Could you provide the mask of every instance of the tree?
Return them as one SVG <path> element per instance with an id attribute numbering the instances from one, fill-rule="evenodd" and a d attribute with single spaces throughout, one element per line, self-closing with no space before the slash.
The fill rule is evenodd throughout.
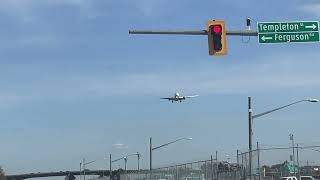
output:
<path id="1" fill-rule="evenodd" d="M 0 180 L 6 180 L 5 174 L 4 171 L 0 165 Z"/>

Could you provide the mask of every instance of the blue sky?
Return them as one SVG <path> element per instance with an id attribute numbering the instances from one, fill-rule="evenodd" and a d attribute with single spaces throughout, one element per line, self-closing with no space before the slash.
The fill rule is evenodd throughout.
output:
<path id="1" fill-rule="evenodd" d="M 244 43 L 240 37 L 228 37 L 229 55 L 222 57 L 209 57 L 207 50 L 207 36 L 188 36 L 128 35 L 128 29 L 185 29 L 198 30 L 205 29 L 207 20 L 214 19 L 226 20 L 227 30 L 244 30 L 246 17 L 251 17 L 255 29 L 256 22 L 262 21 L 317 20 L 320 16 L 320 3 L 316 1 L 297 0 L 285 1 L 259 1 L 253 0 L 233 1 L 229 0 L 213 1 L 125 0 L 112 1 L 108 0 L 0 0 L 0 117 L 1 121 L 0 134 L 2 145 L 0 149 L 0 163 L 9 174 L 45 171 L 76 170 L 83 156 L 89 160 L 98 160 L 89 167 L 95 169 L 108 167 L 105 157 L 110 153 L 117 157 L 141 151 L 143 168 L 148 166 L 148 138 L 152 135 L 155 146 L 180 137 L 193 137 L 192 141 L 179 143 L 154 152 L 154 166 L 160 166 L 172 163 L 203 159 L 207 159 L 218 149 L 220 159 L 224 159 L 228 154 L 236 155 L 236 149 L 246 150 L 247 146 L 247 97 L 252 95 L 254 112 L 260 112 L 304 98 L 320 98 L 319 59 L 319 43 L 295 44 L 259 45 L 255 37 L 251 38 L 249 43 Z M 320 104 L 312 104 L 304 103 L 264 117 L 254 123 L 254 141 L 258 141 L 263 145 L 287 145 L 289 141 L 289 133 L 294 133 L 298 143 L 311 144 L 320 144 L 318 129 L 320 124 L 318 120 Z M 172 104 L 158 99 L 162 97 L 172 95 L 175 91 L 184 94 L 201 94 L 198 98 L 179 104 Z M 130 168 L 135 168 L 135 158 L 128 161 Z M 311 159 L 310 154 L 302 158 Z M 114 144 L 125 144 L 118 147 Z"/>

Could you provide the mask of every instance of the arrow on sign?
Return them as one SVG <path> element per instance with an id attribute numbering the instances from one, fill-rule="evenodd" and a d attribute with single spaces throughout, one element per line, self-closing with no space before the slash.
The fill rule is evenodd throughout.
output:
<path id="1" fill-rule="evenodd" d="M 268 40 L 272 40 L 272 37 L 268 37 L 262 36 L 261 40 L 262 39 L 264 41 Z"/>
<path id="2" fill-rule="evenodd" d="M 314 24 L 311 25 L 313 26 L 305 26 L 305 28 L 310 28 L 315 29 L 317 26 Z"/>

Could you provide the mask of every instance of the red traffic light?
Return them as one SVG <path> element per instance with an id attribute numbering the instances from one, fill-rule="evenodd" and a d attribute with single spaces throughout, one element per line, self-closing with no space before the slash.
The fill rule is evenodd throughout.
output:
<path id="1" fill-rule="evenodd" d="M 224 21 L 214 20 L 210 21 L 208 21 L 207 27 L 208 39 L 209 55 L 225 55 L 227 54 L 226 37 L 226 32 L 225 25 Z"/>
<path id="2" fill-rule="evenodd" d="M 221 25 L 214 25 L 212 29 L 214 33 L 221 33 L 222 29 Z"/>

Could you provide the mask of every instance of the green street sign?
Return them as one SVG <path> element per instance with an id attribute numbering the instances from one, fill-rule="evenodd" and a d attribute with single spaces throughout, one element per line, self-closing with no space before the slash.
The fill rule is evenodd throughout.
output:
<path id="1" fill-rule="evenodd" d="M 258 34 L 259 43 L 279 43 L 298 42 L 319 42 L 319 32 L 300 32 L 296 33 L 274 33 Z"/>
<path id="2" fill-rule="evenodd" d="M 317 21 L 304 21 L 300 22 L 258 22 L 257 26 L 258 30 L 258 33 L 265 33 L 284 32 L 304 32 L 315 31 L 319 31 L 319 22 Z"/>
<path id="3" fill-rule="evenodd" d="M 258 37 L 259 43 L 288 43 L 293 42 L 295 43 L 300 42 L 304 43 L 305 42 L 319 42 L 319 22 L 317 21 L 302 21 L 300 22 L 258 22 L 257 25 L 258 33 Z"/>

